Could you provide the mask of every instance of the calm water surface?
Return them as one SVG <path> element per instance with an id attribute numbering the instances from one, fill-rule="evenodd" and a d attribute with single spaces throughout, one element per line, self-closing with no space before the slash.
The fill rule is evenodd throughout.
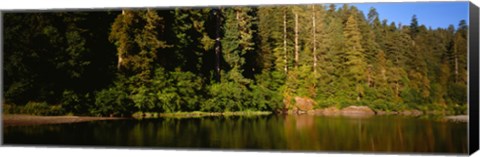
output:
<path id="1" fill-rule="evenodd" d="M 304 115 L 270 115 L 268 116 L 254 116 L 246 117 L 240 116 L 222 117 L 186 118 L 182 119 L 168 118 L 141 120 L 135 120 L 99 121 L 69 124 L 26 126 L 14 126 L 4 128 L 4 144 L 41 145 L 60 145 L 99 146 L 164 148 L 209 149 L 249 150 L 316 151 L 380 152 L 409 153 L 467 153 L 467 123 L 442 122 L 428 118 L 419 118 L 396 116 L 376 116 L 364 118 L 314 116 Z"/>

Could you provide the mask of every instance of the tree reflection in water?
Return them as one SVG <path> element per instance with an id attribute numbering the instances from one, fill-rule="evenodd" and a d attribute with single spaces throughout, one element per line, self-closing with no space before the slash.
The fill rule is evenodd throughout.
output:
<path id="1" fill-rule="evenodd" d="M 341 116 L 333 117 L 302 115 L 271 115 L 269 116 L 242 116 L 191 118 L 168 118 L 141 120 L 100 121 L 70 124 L 9 127 L 4 128 L 4 144 L 74 145 L 87 146 L 118 146 L 158 148 L 215 149 L 258 150 L 324 151 L 371 152 L 430 153 L 467 153 L 467 123 L 442 122 L 426 118 L 421 119 L 412 117 L 392 116 L 348 117 Z"/>

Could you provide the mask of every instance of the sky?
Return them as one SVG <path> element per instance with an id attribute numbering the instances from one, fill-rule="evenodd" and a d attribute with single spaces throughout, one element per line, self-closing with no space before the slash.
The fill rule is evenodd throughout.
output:
<path id="1" fill-rule="evenodd" d="M 420 25 L 423 24 L 427 27 L 431 27 L 432 29 L 441 28 L 446 28 L 451 24 L 457 28 L 459 23 L 462 19 L 466 20 L 468 25 L 468 2 L 430 2 L 426 3 L 418 2 L 412 3 L 403 2 L 399 3 L 365 3 L 349 4 L 355 6 L 359 9 L 364 13 L 366 18 L 371 7 L 375 7 L 379 15 L 380 21 L 387 19 L 389 24 L 394 21 L 397 26 L 399 22 L 403 25 L 410 25 L 412 17 L 415 14 L 417 18 Z"/>

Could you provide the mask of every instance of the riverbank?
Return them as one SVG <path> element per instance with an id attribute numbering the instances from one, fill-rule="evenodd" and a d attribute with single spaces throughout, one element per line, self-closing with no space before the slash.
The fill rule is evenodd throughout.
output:
<path id="1" fill-rule="evenodd" d="M 454 116 L 448 116 L 444 118 L 444 119 L 448 121 L 459 122 L 468 122 L 469 118 L 468 115 L 456 115 Z"/>
<path id="2" fill-rule="evenodd" d="M 383 115 L 393 115 L 414 116 L 418 116 L 426 114 L 445 114 L 447 113 L 427 112 L 423 112 L 419 110 L 411 109 L 413 110 L 392 111 L 374 110 L 367 106 L 349 106 L 341 109 L 336 107 L 321 108 L 305 110 L 298 108 L 296 108 L 288 110 L 280 111 L 281 113 L 288 114 L 304 114 L 315 115 L 334 116 L 338 115 L 347 116 L 362 116 Z"/>
<path id="3" fill-rule="evenodd" d="M 427 115 L 425 116 L 432 115 L 442 116 L 441 120 L 444 121 L 461 122 L 465 123 L 468 122 L 468 115 L 455 115 L 451 113 L 444 111 L 422 111 L 414 109 L 398 111 L 392 111 L 374 110 L 367 106 L 349 106 L 341 109 L 336 107 L 321 108 L 313 109 L 313 107 L 297 107 L 300 105 L 297 105 L 292 108 L 294 109 L 284 110 L 278 110 L 277 113 L 290 115 L 305 114 L 309 115 L 326 116 L 341 116 L 357 118 L 362 118 L 374 116 L 388 115 L 409 116 L 417 117 Z M 302 106 L 307 106 L 306 104 Z"/>
<path id="4" fill-rule="evenodd" d="M 166 117 L 181 118 L 190 118 L 214 116 L 252 116 L 265 115 L 269 115 L 273 113 L 269 111 L 246 111 L 226 112 L 207 112 L 195 111 L 193 112 L 185 112 L 165 113 L 141 113 L 139 112 L 132 115 L 132 117 L 137 119 L 150 118 Z"/>
<path id="5" fill-rule="evenodd" d="M 2 115 L 3 126 L 19 126 L 34 125 L 53 124 L 74 123 L 91 121 L 106 120 L 113 120 L 124 119 L 126 118 L 112 117 L 94 117 L 72 116 L 36 116 L 32 115 L 12 114 Z"/>
<path id="6" fill-rule="evenodd" d="M 40 116 L 17 114 L 8 114 L 2 116 L 3 126 L 21 126 L 34 125 L 55 124 L 74 123 L 91 121 L 106 120 L 114 120 L 125 119 L 127 118 L 115 117 L 95 117 L 73 116 Z M 195 112 L 188 112 L 166 113 L 144 113 L 141 116 L 140 113 L 134 114 L 132 117 L 137 119 L 150 118 L 171 117 L 169 118 L 197 118 L 213 116 L 248 116 L 269 115 L 273 112 L 263 111 L 257 111 L 235 112 L 201 112 L 197 111 Z M 359 110 L 356 111 L 351 108 L 342 112 L 342 110 L 336 110 L 332 108 L 327 108 L 329 109 L 318 110 L 307 112 L 305 113 L 309 115 L 332 116 L 351 116 L 359 118 L 363 117 L 367 117 L 375 115 L 382 115 L 384 114 L 373 113 L 367 109 L 363 108 L 356 108 Z M 453 116 L 447 116 L 443 118 L 443 120 L 457 122 L 468 122 L 468 115 L 455 115 Z M 299 114 L 291 111 L 285 114 Z M 355 113 L 353 114 L 345 114 L 347 113 Z M 401 115 L 406 115 L 404 114 L 398 114 Z"/>

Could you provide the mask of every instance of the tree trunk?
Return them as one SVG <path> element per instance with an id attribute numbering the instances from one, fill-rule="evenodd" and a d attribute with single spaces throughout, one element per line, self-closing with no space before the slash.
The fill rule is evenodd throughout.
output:
<path id="1" fill-rule="evenodd" d="M 213 10 L 215 15 L 216 21 L 216 31 L 215 48 L 215 64 L 216 80 L 219 82 L 221 78 L 220 69 L 220 64 L 221 46 L 220 35 L 221 27 L 221 23 L 220 8 Z"/>
<path id="2" fill-rule="evenodd" d="M 313 35 L 313 61 L 314 59 L 313 65 L 313 69 L 315 75 L 316 73 L 317 60 L 316 47 L 316 28 L 315 9 L 313 4 L 312 6 L 312 19 L 313 33 L 312 31 Z"/>
<path id="3" fill-rule="evenodd" d="M 120 71 L 123 60 L 123 55 L 122 57 L 123 53 L 124 52 L 118 52 L 117 56 L 118 54 L 117 66 L 117 70 Z M 122 10 L 122 16 L 125 16 L 126 12 L 125 14 L 125 10 Z M 119 50 L 122 51 L 124 50 Z M 124 21 L 125 23 L 125 20 Z"/>
<path id="4" fill-rule="evenodd" d="M 386 79 L 388 79 L 386 75 L 386 70 L 387 69 L 383 68 L 381 70 L 382 77 L 384 82 L 385 82 L 389 81 Z"/>
<path id="5" fill-rule="evenodd" d="M 400 96 L 399 91 L 399 86 L 398 81 L 395 81 L 395 93 L 398 98 Z"/>
<path id="6" fill-rule="evenodd" d="M 298 13 L 295 13 L 295 68 L 299 67 L 298 66 L 299 56 L 298 52 L 299 54 L 298 39 Z"/>
<path id="7" fill-rule="evenodd" d="M 284 61 L 285 63 L 284 68 L 286 75 L 288 72 L 288 61 L 287 44 L 287 33 L 286 16 L 286 10 L 284 10 L 283 20 L 284 30 L 284 37 L 283 41 L 284 47 Z"/>
<path id="8" fill-rule="evenodd" d="M 367 70 L 367 85 L 368 87 L 372 87 L 372 80 L 371 76 L 372 74 L 372 70 L 370 65 L 368 65 Z"/>
<path id="9" fill-rule="evenodd" d="M 117 70 L 120 71 L 121 65 L 123 61 L 123 59 L 121 55 L 119 53 L 118 57 Z"/>
<path id="10" fill-rule="evenodd" d="M 454 55 L 455 65 L 455 78 L 454 82 L 457 83 L 458 81 L 458 72 L 459 74 L 458 67 L 458 57 L 456 51 Z"/>

